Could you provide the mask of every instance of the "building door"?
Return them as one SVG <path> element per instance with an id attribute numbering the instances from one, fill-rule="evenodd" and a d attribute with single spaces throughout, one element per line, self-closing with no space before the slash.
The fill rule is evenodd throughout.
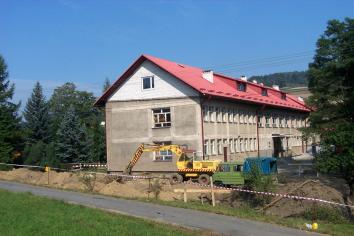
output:
<path id="1" fill-rule="evenodd" d="M 281 138 L 279 137 L 273 137 L 273 156 L 276 157 L 280 157 L 282 150 L 282 145 Z"/>

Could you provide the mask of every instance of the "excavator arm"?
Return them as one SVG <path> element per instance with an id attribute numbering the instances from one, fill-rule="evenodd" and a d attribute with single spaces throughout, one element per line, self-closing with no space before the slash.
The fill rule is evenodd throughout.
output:
<path id="1" fill-rule="evenodd" d="M 146 144 L 140 144 L 129 163 L 128 164 L 125 169 L 124 173 L 127 174 L 131 174 L 132 170 L 132 169 L 139 160 L 144 152 L 149 152 L 166 151 L 170 151 L 175 154 L 178 159 L 179 159 L 186 154 L 185 153 L 183 149 L 178 145 L 164 145 Z"/>

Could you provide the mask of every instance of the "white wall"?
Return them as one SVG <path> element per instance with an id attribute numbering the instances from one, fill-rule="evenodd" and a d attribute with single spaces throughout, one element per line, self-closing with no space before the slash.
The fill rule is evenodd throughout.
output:
<path id="1" fill-rule="evenodd" d="M 149 99 L 164 98 L 177 97 L 198 96 L 198 93 L 193 89 L 183 83 L 168 73 L 158 67 L 149 61 L 145 61 L 121 86 L 109 99 L 108 101 L 117 101 L 134 100 Z M 142 90 L 142 77 L 149 76 L 154 75 L 154 89 Z"/>

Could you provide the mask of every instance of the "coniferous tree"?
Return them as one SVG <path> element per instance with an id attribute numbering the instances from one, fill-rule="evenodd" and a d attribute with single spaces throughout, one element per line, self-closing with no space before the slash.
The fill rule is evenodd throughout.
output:
<path id="1" fill-rule="evenodd" d="M 25 120 L 25 125 L 27 133 L 27 137 L 26 140 L 28 145 L 31 145 L 40 141 L 47 143 L 50 141 L 49 126 L 49 118 L 48 105 L 42 92 L 42 87 L 38 81 L 34 87 L 33 91 L 30 98 L 28 100 L 25 109 L 23 113 Z"/>
<path id="2" fill-rule="evenodd" d="M 90 150 L 90 145 L 89 138 L 86 131 L 85 126 L 80 123 L 79 117 L 76 113 L 73 105 L 71 105 L 68 110 L 65 114 L 57 132 L 56 137 L 55 150 L 57 158 L 59 159 L 61 163 L 69 163 L 86 162 L 90 161 L 91 157 L 89 150 Z"/>
<path id="3" fill-rule="evenodd" d="M 316 157 L 315 162 L 318 169 L 323 172 L 342 176 L 347 182 L 350 188 L 352 195 L 354 190 L 354 78 L 354 51 L 352 50 L 354 43 L 354 19 L 346 18 L 343 22 L 336 20 L 332 20 L 328 22 L 327 29 L 317 42 L 317 48 L 313 63 L 309 65 L 309 88 L 312 94 L 308 99 L 307 103 L 316 109 L 310 114 L 310 127 L 305 130 L 308 134 L 317 134 L 321 139 L 321 151 Z"/>
<path id="4" fill-rule="evenodd" d="M 20 104 L 16 104 L 11 102 L 14 92 L 14 84 L 10 84 L 8 77 L 8 73 L 7 66 L 3 57 L 0 54 L 0 162 L 10 162 L 12 157 L 16 157 L 15 152 L 19 152 L 18 148 L 21 135 L 20 126 L 20 118 L 17 113 Z"/>
<path id="5" fill-rule="evenodd" d="M 104 82 L 103 89 L 103 93 L 106 92 L 111 85 L 111 83 L 108 77 L 106 77 Z"/>

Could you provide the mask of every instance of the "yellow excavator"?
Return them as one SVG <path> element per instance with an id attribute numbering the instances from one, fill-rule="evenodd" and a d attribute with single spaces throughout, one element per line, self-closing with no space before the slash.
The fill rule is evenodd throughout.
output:
<path id="1" fill-rule="evenodd" d="M 144 152 L 149 152 L 170 151 L 175 154 L 178 159 L 176 163 L 177 167 L 177 173 L 173 173 L 171 176 L 171 182 L 178 183 L 188 179 L 197 180 L 201 184 L 208 184 L 210 181 L 210 176 L 215 172 L 217 167 L 221 161 L 219 160 L 207 160 L 197 161 L 192 157 L 188 157 L 187 154 L 188 153 L 194 154 L 195 152 L 186 148 L 182 146 L 176 145 L 169 145 L 147 144 L 140 144 L 129 163 L 126 167 L 124 173 L 130 175 L 134 166 L 139 160 Z"/>

